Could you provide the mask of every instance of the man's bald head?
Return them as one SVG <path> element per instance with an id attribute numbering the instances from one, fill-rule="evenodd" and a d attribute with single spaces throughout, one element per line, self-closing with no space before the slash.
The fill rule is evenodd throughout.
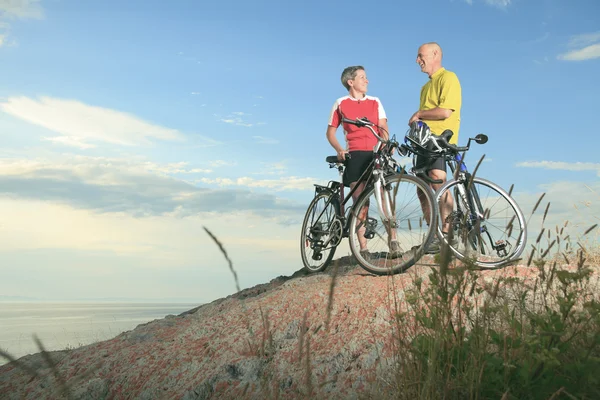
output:
<path id="1" fill-rule="evenodd" d="M 419 47 L 417 59 L 416 61 L 421 67 L 422 72 L 426 73 L 430 76 L 437 71 L 441 67 L 442 59 L 442 51 L 441 47 L 438 43 L 434 42 L 429 42 L 424 44 Z"/>
<path id="2" fill-rule="evenodd" d="M 441 47 L 438 43 L 434 42 L 430 42 L 423 44 L 421 47 L 426 49 L 426 51 L 433 53 L 437 56 L 438 54 L 441 61 L 442 58 L 442 54 L 443 55 Z"/>

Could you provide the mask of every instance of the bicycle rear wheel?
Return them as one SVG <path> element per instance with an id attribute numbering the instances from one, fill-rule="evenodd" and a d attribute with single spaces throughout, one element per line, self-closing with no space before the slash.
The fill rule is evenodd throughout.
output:
<path id="1" fill-rule="evenodd" d="M 434 224 L 438 219 L 432 191 L 426 183 L 419 178 L 406 174 L 393 174 L 385 178 L 386 186 L 381 191 L 383 200 L 388 199 L 390 206 L 390 210 L 384 210 L 390 218 L 386 221 L 380 213 L 376 199 L 374 187 L 365 190 L 358 199 L 352 210 L 349 224 L 350 228 L 349 237 L 351 251 L 359 263 L 365 270 L 378 275 L 395 274 L 403 271 L 415 264 L 422 256 L 426 247 L 431 241 L 435 232 Z M 361 252 L 358 234 L 363 235 L 367 240 L 367 251 Z M 391 245 L 394 240 L 397 244 Z"/>
<path id="2" fill-rule="evenodd" d="M 321 192 L 315 196 L 308 208 L 303 222 L 301 234 L 301 250 L 302 260 L 305 267 L 309 272 L 318 272 L 322 271 L 329 265 L 342 238 L 343 228 L 341 221 L 337 217 L 339 208 L 339 204 L 336 199 L 332 198 L 333 194 L 329 192 Z"/>
<path id="3" fill-rule="evenodd" d="M 469 190 L 469 194 L 465 196 L 467 184 L 460 181 L 452 180 L 443 185 L 436 194 L 436 199 L 437 204 L 446 193 L 453 193 L 453 212 L 445 218 L 456 240 L 450 246 L 451 250 L 460 261 L 471 260 L 480 268 L 491 269 L 506 266 L 519 258 L 525 248 L 527 235 L 525 218 L 517 203 L 500 187 L 494 183 L 481 178 L 474 177 Z M 448 245 L 448 241 L 442 234 L 443 222 L 441 214 L 437 235 Z"/>

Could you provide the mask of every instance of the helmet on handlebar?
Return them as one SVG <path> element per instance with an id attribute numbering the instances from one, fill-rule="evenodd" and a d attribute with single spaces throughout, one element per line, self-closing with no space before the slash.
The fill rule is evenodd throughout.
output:
<path id="1" fill-rule="evenodd" d="M 432 135 L 430 129 L 427 124 L 421 121 L 414 121 L 410 126 L 409 132 L 405 135 L 417 144 L 423 147 L 426 147 Z"/>

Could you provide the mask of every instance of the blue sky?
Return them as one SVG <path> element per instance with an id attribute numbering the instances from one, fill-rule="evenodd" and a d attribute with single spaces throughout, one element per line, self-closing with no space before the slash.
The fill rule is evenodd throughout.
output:
<path id="1" fill-rule="evenodd" d="M 426 78 L 415 63 L 418 46 L 436 40 L 444 49 L 444 66 L 458 74 L 464 92 L 460 144 L 481 131 L 491 138 L 485 146 L 475 146 L 469 155 L 472 166 L 485 153 L 479 174 L 506 187 L 515 183 L 515 196 L 528 215 L 541 192 L 551 204 L 548 225 L 570 223 L 586 227 L 598 221 L 600 213 L 600 175 L 597 98 L 600 87 L 600 4 L 595 0 L 462 0 L 342 2 L 224 1 L 134 1 L 0 0 L 0 273 L 0 296 L 19 296 L 53 300 L 92 298 L 164 299 L 206 302 L 236 291 L 223 257 L 201 227 L 211 229 L 224 243 L 236 267 L 243 288 L 294 272 L 302 266 L 299 254 L 300 221 L 313 194 L 312 184 L 338 177 L 323 161 L 332 151 L 324 136 L 333 100 L 346 94 L 338 78 L 346 65 L 365 65 L 370 82 L 369 93 L 382 99 L 391 132 L 402 138 Z M 533 219 L 529 230 L 537 233 L 541 222 Z M 346 242 L 338 253 L 348 254 Z"/>

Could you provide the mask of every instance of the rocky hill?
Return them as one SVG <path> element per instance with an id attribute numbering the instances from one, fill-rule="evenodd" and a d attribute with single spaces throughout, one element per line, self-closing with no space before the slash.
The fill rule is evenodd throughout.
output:
<path id="1" fill-rule="evenodd" d="M 112 339 L 71 350 L 32 355 L 0 367 L 0 397 L 4 399 L 53 399 L 66 397 L 78 399 L 134 399 L 285 398 L 352 398 L 367 397 L 374 387 L 385 383 L 393 368 L 395 335 L 401 334 L 396 316 L 399 309 L 405 308 L 404 295 L 408 289 L 414 288 L 416 277 L 426 281 L 432 266 L 418 264 L 405 273 L 389 277 L 372 276 L 346 259 L 340 259 L 337 268 L 331 267 L 324 273 L 307 275 L 300 271 L 289 277 L 279 277 L 266 284 L 247 289 L 176 316 L 170 316 L 141 325 Z M 478 272 L 481 282 L 492 282 L 500 276 L 516 276 L 531 280 L 537 273 L 537 269 L 518 266 L 495 271 Z"/>

